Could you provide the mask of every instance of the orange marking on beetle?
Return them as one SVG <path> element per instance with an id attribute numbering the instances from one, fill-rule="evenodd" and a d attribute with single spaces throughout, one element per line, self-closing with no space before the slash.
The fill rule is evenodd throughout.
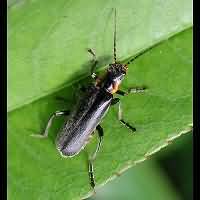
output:
<path id="1" fill-rule="evenodd" d="M 111 92 L 113 94 L 117 92 L 119 88 L 119 84 L 118 83 L 114 83 L 113 86 L 113 88 Z"/>

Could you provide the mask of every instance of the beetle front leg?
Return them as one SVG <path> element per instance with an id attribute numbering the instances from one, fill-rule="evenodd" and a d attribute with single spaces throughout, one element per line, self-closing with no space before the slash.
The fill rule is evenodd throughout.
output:
<path id="1" fill-rule="evenodd" d="M 124 92 L 126 91 L 118 90 L 116 93 L 122 96 L 125 96 L 132 93 L 141 93 L 145 92 L 147 88 L 145 87 L 135 87 L 133 88 L 129 88 L 128 91 Z"/>
<path id="2" fill-rule="evenodd" d="M 136 128 L 135 128 L 125 121 L 124 120 L 122 116 L 122 112 L 121 103 L 119 98 L 114 98 L 111 103 L 111 105 L 114 105 L 118 103 L 119 107 L 118 108 L 118 119 L 125 127 L 130 129 L 131 131 L 135 132 L 136 130 Z"/>
<path id="3" fill-rule="evenodd" d="M 96 129 L 98 132 L 99 141 L 98 143 L 95 151 L 91 157 L 89 157 L 88 162 L 88 170 L 90 182 L 91 187 L 94 188 L 95 186 L 95 180 L 94 175 L 93 162 L 96 158 L 98 152 L 99 152 L 102 142 L 104 133 L 103 134 L 103 129 L 99 124 L 96 128 Z"/>
<path id="4" fill-rule="evenodd" d="M 88 51 L 93 57 L 93 62 L 94 62 L 91 68 L 91 77 L 94 79 L 98 78 L 97 77 L 96 73 L 95 73 L 98 62 L 98 61 L 94 52 L 92 49 L 88 49 Z"/>
<path id="5" fill-rule="evenodd" d="M 45 129 L 44 134 L 34 134 L 30 136 L 32 136 L 40 138 L 44 138 L 48 137 L 48 133 L 50 128 L 52 124 L 53 119 L 56 117 L 62 116 L 66 116 L 69 115 L 69 111 L 65 110 L 66 111 L 57 111 L 54 113 L 53 114 L 50 118 Z"/>

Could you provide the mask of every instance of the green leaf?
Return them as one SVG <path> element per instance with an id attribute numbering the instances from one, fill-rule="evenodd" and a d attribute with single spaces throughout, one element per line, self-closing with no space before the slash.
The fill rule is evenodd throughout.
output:
<path id="1" fill-rule="evenodd" d="M 123 60 L 144 49 L 177 33 L 192 25 L 192 0 L 180 0 L 152 1 L 142 0 L 138 1 L 134 0 L 118 0 L 114 1 L 108 0 L 86 0 L 82 1 L 62 0 L 52 1 L 46 0 L 22 1 L 10 1 L 13 3 L 8 12 L 8 53 L 9 57 L 8 82 L 8 110 L 10 111 L 61 89 L 72 82 L 88 75 L 89 68 L 84 65 L 90 58 L 85 48 L 91 48 L 95 49 L 97 56 L 106 58 L 106 64 L 112 61 L 113 37 L 113 8 L 116 7 L 117 11 L 117 55 L 119 60 Z"/>
<path id="2" fill-rule="evenodd" d="M 8 194 L 11 198 L 23 200 L 28 198 L 33 199 L 80 199 L 91 191 L 88 180 L 86 151 L 82 151 L 79 155 L 71 159 L 62 158 L 55 148 L 54 139 L 63 121 L 62 119 L 56 121 L 51 130 L 49 139 L 41 140 L 30 137 L 32 133 L 40 133 L 45 127 L 51 113 L 64 107 L 70 108 L 74 103 L 73 93 L 78 84 L 74 83 L 86 76 L 90 70 L 88 62 L 90 58 L 85 50 L 87 47 L 94 48 L 101 61 L 100 67 L 112 61 L 113 22 L 112 9 L 115 5 L 110 1 L 55 1 L 19 1 L 9 8 L 9 38 L 8 101 L 8 149 L 8 181 L 9 189 Z M 134 135 L 117 121 L 117 107 L 112 107 L 104 119 L 102 125 L 105 131 L 105 136 L 102 148 L 95 163 L 95 172 L 97 184 L 103 184 L 117 172 L 121 172 L 127 168 L 146 159 L 150 155 L 166 145 L 174 139 L 190 129 L 187 125 L 192 124 L 192 29 L 188 29 L 150 50 L 130 65 L 127 77 L 123 83 L 122 88 L 127 89 L 132 86 L 145 85 L 149 88 L 145 94 L 131 95 L 122 98 L 123 114 L 126 120 L 138 129 Z M 158 2 L 142 1 L 138 2 L 134 1 L 116 1 L 118 17 L 117 24 L 117 50 L 119 61 L 135 55 L 135 53 L 169 37 L 191 25 L 191 1 L 165 1 L 161 6 Z M 59 104 L 55 100 L 55 96 L 62 96 L 68 99 L 67 105 Z M 96 147 L 95 138 L 88 146 L 88 152 Z"/>
<path id="3" fill-rule="evenodd" d="M 192 121 L 192 54 L 191 40 L 193 30 L 189 29 L 183 32 L 154 48 L 135 61 L 129 68 L 129 73 L 123 84 L 123 88 L 127 89 L 128 87 L 136 85 L 147 85 L 149 89 L 145 94 L 131 95 L 122 98 L 122 104 L 124 112 L 124 119 L 135 125 L 137 131 L 134 135 L 117 121 L 117 107 L 112 107 L 103 121 L 102 125 L 105 131 L 105 136 L 102 149 L 95 163 L 95 171 L 97 184 L 104 183 L 117 172 L 121 172 L 135 164 L 144 160 L 150 155 L 166 145 L 171 141 L 189 129 L 188 126 Z M 43 130 L 46 124 L 50 114 L 56 110 L 63 109 L 64 105 L 58 104 L 55 100 L 55 96 L 67 96 L 69 100 L 67 107 L 70 108 L 73 103 L 72 87 L 66 87 L 64 90 L 39 100 L 22 108 L 9 113 L 8 118 L 8 129 L 9 135 L 8 139 L 9 175 L 8 179 L 9 187 L 9 195 L 18 199 L 26 199 L 28 194 L 30 199 L 62 199 L 64 195 L 66 199 L 78 199 L 87 193 L 90 189 L 88 181 L 86 154 L 84 150 L 77 156 L 72 159 L 68 159 L 62 158 L 55 148 L 54 140 L 59 127 L 63 121 L 59 120 L 55 122 L 50 134 L 50 138 L 45 140 L 41 140 L 30 137 L 30 134 L 39 132 Z M 89 151 L 95 148 L 95 138 L 89 145 Z"/>
<path id="4" fill-rule="evenodd" d="M 123 200 L 121 199 L 131 200 L 135 199 L 144 200 L 154 199 L 159 200 L 179 200 L 181 196 L 177 193 L 170 181 L 166 175 L 158 165 L 153 161 L 149 160 L 128 170 L 118 178 L 108 184 L 99 190 L 97 194 L 93 197 L 87 200 L 107 200 L 105 199 L 114 200 Z"/>

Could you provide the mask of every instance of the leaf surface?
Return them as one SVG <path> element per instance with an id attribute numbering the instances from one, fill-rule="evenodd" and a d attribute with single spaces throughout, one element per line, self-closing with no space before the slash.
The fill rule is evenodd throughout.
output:
<path id="1" fill-rule="evenodd" d="M 117 121 L 117 106 L 111 108 L 102 123 L 105 133 L 105 135 L 102 148 L 95 163 L 95 174 L 98 185 L 103 184 L 117 173 L 121 173 L 126 169 L 144 160 L 149 156 L 170 143 L 172 140 L 191 129 L 188 125 L 192 123 L 192 28 L 180 33 L 148 51 L 129 66 L 129 71 L 127 77 L 122 84 L 122 88 L 126 90 L 131 86 L 145 85 L 148 86 L 148 91 L 143 94 L 134 94 L 121 98 L 124 118 L 138 129 L 134 135 Z M 63 120 L 59 119 L 54 123 L 50 133 L 50 137 L 45 140 L 40 140 L 29 136 L 34 133 L 39 133 L 44 129 L 50 115 L 52 112 L 65 108 L 70 109 L 73 104 L 74 99 L 73 94 L 74 88 L 78 88 L 76 83 L 59 91 L 13 111 L 8 113 L 8 169 L 9 173 L 8 178 L 9 190 L 8 195 L 12 198 L 23 200 L 28 196 L 30 200 L 41 199 L 79 199 L 86 195 L 91 191 L 88 180 L 86 151 L 83 151 L 75 157 L 67 159 L 61 157 L 55 147 L 54 140 Z M 55 96 L 62 96 L 68 98 L 66 105 L 55 101 Z M 89 152 L 95 148 L 96 144 L 96 139 L 95 137 L 87 147 Z"/>

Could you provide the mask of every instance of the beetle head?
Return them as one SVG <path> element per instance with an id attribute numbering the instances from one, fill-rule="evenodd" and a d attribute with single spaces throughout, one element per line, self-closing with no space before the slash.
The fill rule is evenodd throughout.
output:
<path id="1" fill-rule="evenodd" d="M 126 73 L 128 69 L 127 65 L 122 64 L 118 63 L 112 63 L 114 64 L 109 64 L 108 73 L 109 77 L 115 82 L 119 82 L 120 83 L 123 79 L 126 74 Z"/>
<path id="2" fill-rule="evenodd" d="M 107 90 L 109 92 L 113 94 L 114 93 L 118 90 L 118 88 L 121 83 L 121 82 L 125 76 L 128 68 L 127 65 L 122 64 L 118 63 L 112 63 L 114 64 L 109 64 L 109 67 L 107 71 L 107 79 L 104 86 Z"/>

